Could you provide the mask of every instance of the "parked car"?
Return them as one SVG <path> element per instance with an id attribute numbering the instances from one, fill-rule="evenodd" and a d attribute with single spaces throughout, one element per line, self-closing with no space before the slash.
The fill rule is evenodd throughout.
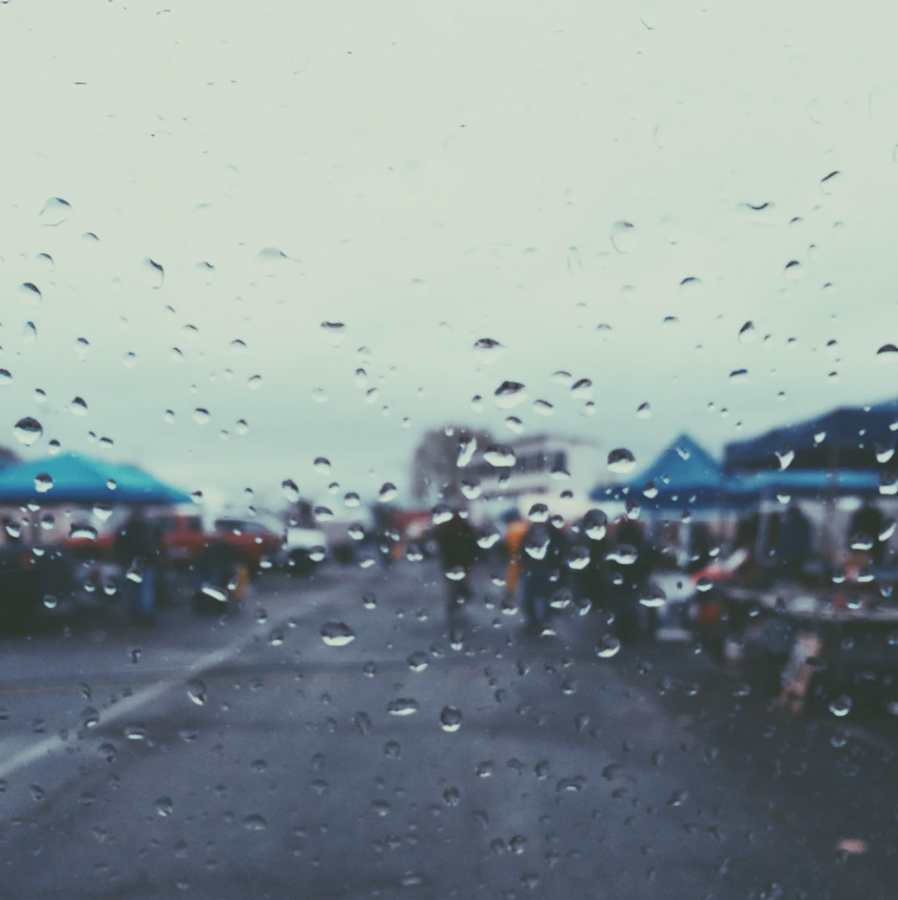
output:
<path id="1" fill-rule="evenodd" d="M 267 559 L 273 564 L 284 542 L 284 538 L 260 522 L 256 521 L 231 518 L 222 518 L 215 521 L 213 538 L 227 542 L 238 551 L 251 571 L 257 570 Z"/>
<path id="2" fill-rule="evenodd" d="M 160 530 L 162 543 L 167 560 L 177 568 L 186 568 L 196 563 L 207 546 L 214 541 L 223 541 L 232 546 L 250 571 L 256 571 L 266 557 L 274 559 L 283 542 L 282 536 L 258 521 L 230 518 L 222 518 L 215 520 L 212 531 L 205 531 L 200 515 L 171 512 L 147 514 L 147 521 Z M 65 549 L 75 556 L 98 559 L 113 558 L 116 532 L 112 531 L 91 538 L 79 536 L 67 538 L 63 542 Z"/>
<path id="3" fill-rule="evenodd" d="M 310 572 L 316 564 L 321 562 L 326 557 L 328 549 L 328 540 L 326 534 L 318 528 L 292 526 L 287 529 L 285 540 L 277 556 L 277 561 L 279 565 L 297 572 L 306 573 Z"/>

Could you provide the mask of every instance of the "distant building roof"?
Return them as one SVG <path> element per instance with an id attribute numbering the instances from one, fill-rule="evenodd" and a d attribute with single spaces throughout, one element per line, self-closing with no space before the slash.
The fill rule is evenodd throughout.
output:
<path id="1" fill-rule="evenodd" d="M 589 497 L 594 500 L 618 499 L 631 494 L 644 506 L 657 508 L 673 505 L 683 507 L 717 503 L 723 484 L 720 463 L 689 435 L 684 433 L 678 437 L 645 468 L 623 485 L 601 486 L 594 488 Z M 646 494 L 645 490 L 650 483 L 658 492 Z"/>
<path id="2" fill-rule="evenodd" d="M 898 436 L 898 400 L 869 406 L 843 407 L 785 426 L 773 429 L 751 439 L 730 443 L 725 447 L 723 466 L 726 472 L 780 469 L 777 452 L 787 448 L 794 454 L 790 469 L 875 469 L 880 465 L 877 460 L 877 443 L 882 454 L 892 446 Z"/>

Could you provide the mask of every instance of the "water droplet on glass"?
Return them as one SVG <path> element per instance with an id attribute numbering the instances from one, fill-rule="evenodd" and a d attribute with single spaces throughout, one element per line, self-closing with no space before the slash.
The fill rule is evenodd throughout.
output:
<path id="1" fill-rule="evenodd" d="M 207 698 L 207 689 L 205 683 L 200 679 L 193 679 L 187 682 L 187 695 L 192 702 L 197 705 L 204 705 Z"/>
<path id="2" fill-rule="evenodd" d="M 898 494 L 898 473 L 894 472 L 883 472 L 880 477 L 879 492 L 883 495 L 890 496 Z"/>
<path id="3" fill-rule="evenodd" d="M 891 363 L 898 362 L 898 347 L 892 344 L 884 344 L 878 349 L 876 354 L 878 361 L 885 363 Z"/>
<path id="4" fill-rule="evenodd" d="M 739 332 L 739 340 L 743 343 L 748 343 L 754 340 L 756 336 L 756 331 L 753 322 L 747 321 L 742 327 Z"/>
<path id="5" fill-rule="evenodd" d="M 594 541 L 600 541 L 605 538 L 607 530 L 607 515 L 602 511 L 598 509 L 591 509 L 583 516 L 583 527 L 585 532 L 590 539 Z"/>
<path id="6" fill-rule="evenodd" d="M 93 514 L 99 519 L 104 522 L 108 520 L 112 514 L 113 510 L 112 505 L 100 503 L 95 503 L 93 507 Z"/>
<path id="7" fill-rule="evenodd" d="M 76 397 L 71 401 L 70 410 L 74 415 L 83 416 L 87 414 L 88 408 L 86 402 L 80 397 Z"/>
<path id="8" fill-rule="evenodd" d="M 326 321 L 321 323 L 321 329 L 327 342 L 332 346 L 340 346 L 346 340 L 346 327 L 344 323 Z"/>
<path id="9" fill-rule="evenodd" d="M 636 463 L 635 457 L 631 451 L 625 448 L 619 448 L 611 451 L 608 455 L 607 462 L 608 469 L 615 473 L 626 474 L 632 471 Z"/>
<path id="10" fill-rule="evenodd" d="M 642 419 L 648 419 L 651 415 L 651 410 L 649 402 L 643 402 L 637 409 L 636 413 L 638 417 Z"/>
<path id="11" fill-rule="evenodd" d="M 267 830 L 268 826 L 268 822 L 261 814 L 249 814 L 243 820 L 243 828 L 246 830 L 256 832 L 263 832 Z"/>
<path id="12" fill-rule="evenodd" d="M 398 491 L 395 485 L 390 482 L 386 482 L 382 486 L 378 494 L 378 499 L 382 502 L 391 502 L 397 495 Z"/>
<path id="13" fill-rule="evenodd" d="M 683 279 L 679 285 L 679 294 L 682 299 L 687 300 L 695 299 L 703 293 L 704 285 L 700 278 L 691 276 Z"/>
<path id="14" fill-rule="evenodd" d="M 490 338 L 482 338 L 474 343 L 474 350 L 479 360 L 486 365 L 491 365 L 498 361 L 505 353 L 505 349 L 502 344 L 495 340 Z"/>
<path id="15" fill-rule="evenodd" d="M 39 214 L 39 217 L 47 217 L 47 225 L 58 225 L 65 221 L 72 208 L 70 203 L 64 199 L 59 197 L 50 197 L 45 202 Z"/>
<path id="16" fill-rule="evenodd" d="M 21 285 L 19 291 L 19 298 L 23 305 L 30 307 L 35 307 L 39 305 L 42 299 L 42 294 L 40 290 L 34 283 L 26 282 Z"/>
<path id="17" fill-rule="evenodd" d="M 321 474 L 328 474 L 331 470 L 331 464 L 325 457 L 317 457 L 313 464 L 314 469 Z"/>
<path id="18" fill-rule="evenodd" d="M 428 655 L 423 651 L 416 651 L 409 656 L 407 661 L 410 669 L 415 672 L 420 672 L 426 669 L 428 665 Z"/>
<path id="19" fill-rule="evenodd" d="M 554 414 L 554 406 L 547 401 L 538 398 L 533 405 L 534 412 L 540 415 L 548 417 Z"/>
<path id="20" fill-rule="evenodd" d="M 40 473 L 35 478 L 35 488 L 38 493 L 44 493 L 52 489 L 54 485 L 52 477 L 46 473 Z"/>
<path id="21" fill-rule="evenodd" d="M 523 422 L 519 418 L 512 416 L 505 419 L 506 426 L 513 432 L 517 434 L 523 433 L 524 429 Z"/>
<path id="22" fill-rule="evenodd" d="M 341 647 L 350 644 L 355 638 L 354 632 L 345 623 L 337 621 L 329 621 L 322 626 L 320 633 L 325 644 L 329 646 Z"/>
<path id="23" fill-rule="evenodd" d="M 300 492 L 298 487 L 294 481 L 290 479 L 287 479 L 282 482 L 281 487 L 286 498 L 289 502 L 294 503 L 298 501 L 300 497 Z"/>
<path id="24" fill-rule="evenodd" d="M 514 465 L 515 461 L 515 456 L 514 452 L 510 447 L 503 445 L 490 445 L 484 452 L 483 456 L 486 462 L 494 467 L 510 467 Z"/>
<path id="25" fill-rule="evenodd" d="M 737 369 L 730 372 L 729 379 L 734 383 L 749 383 L 749 374 L 747 369 Z"/>
<path id="26" fill-rule="evenodd" d="M 616 251 L 623 254 L 632 252 L 636 246 L 635 226 L 631 223 L 626 221 L 617 221 L 612 226 L 610 232 L 610 237 L 612 244 Z"/>
<path id="27" fill-rule="evenodd" d="M 155 808 L 158 815 L 162 817 L 168 817 L 172 815 L 173 811 L 173 800 L 169 797 L 160 797 L 155 803 Z"/>
<path id="28" fill-rule="evenodd" d="M 17 422 L 13 429 L 13 434 L 20 443 L 25 446 L 31 446 L 42 436 L 43 432 L 42 426 L 36 419 L 29 417 L 24 417 Z"/>
<path id="29" fill-rule="evenodd" d="M 262 384 L 262 376 L 257 374 L 250 377 L 247 382 L 247 387 L 251 390 L 257 390 L 261 388 Z"/>
<path id="30" fill-rule="evenodd" d="M 593 396 L 593 384 L 591 380 L 586 378 L 582 378 L 575 383 L 570 389 L 572 398 L 580 400 L 590 400 Z"/>
<path id="31" fill-rule="evenodd" d="M 601 658 L 610 658 L 614 656 L 619 652 L 621 645 L 619 639 L 611 635 L 605 635 L 600 641 L 596 648 L 596 654 Z"/>
<path id="32" fill-rule="evenodd" d="M 207 424 L 211 418 L 210 412 L 204 408 L 196 408 L 193 413 L 193 418 L 196 423 L 202 425 Z"/>
<path id="33" fill-rule="evenodd" d="M 520 404 L 526 397 L 525 389 L 523 384 L 512 381 L 505 381 L 494 391 L 494 398 L 497 406 L 502 409 L 507 409 L 512 408 Z"/>
<path id="34" fill-rule="evenodd" d="M 361 501 L 357 492 L 347 492 L 344 497 L 344 505 L 349 508 L 354 508 L 359 506 Z"/>
<path id="35" fill-rule="evenodd" d="M 799 280 L 803 278 L 804 272 L 803 268 L 800 262 L 793 260 L 786 264 L 784 271 L 785 276 L 791 280 Z"/>
<path id="36" fill-rule="evenodd" d="M 248 432 L 249 428 L 246 420 L 241 419 L 236 422 L 235 426 L 235 430 L 238 435 L 243 436 Z"/>
<path id="37" fill-rule="evenodd" d="M 407 698 L 398 698 L 389 702 L 387 706 L 388 713 L 395 716 L 408 716 L 417 712 L 419 708 L 418 702 L 413 699 Z"/>
<path id="38" fill-rule="evenodd" d="M 852 701 L 850 697 L 844 695 L 830 702 L 829 709 L 832 714 L 838 717 L 844 717 L 850 712 L 852 705 Z"/>
<path id="39" fill-rule="evenodd" d="M 842 178 L 840 171 L 836 170 L 831 172 L 822 178 L 820 184 L 821 191 L 826 194 L 832 194 L 837 189 Z"/>
<path id="40" fill-rule="evenodd" d="M 440 713 L 440 722 L 442 730 L 450 733 L 459 730 L 462 720 L 462 716 L 461 712 L 458 708 L 451 706 L 445 706 Z"/>
<path id="41" fill-rule="evenodd" d="M 793 449 L 787 445 L 784 445 L 777 450 L 775 452 L 781 470 L 787 469 L 794 459 L 795 453 Z"/>
<path id="42" fill-rule="evenodd" d="M 150 273 L 151 283 L 155 289 L 159 289 L 163 286 L 164 280 L 164 268 L 160 263 L 148 257 L 144 261 L 145 269 Z"/>

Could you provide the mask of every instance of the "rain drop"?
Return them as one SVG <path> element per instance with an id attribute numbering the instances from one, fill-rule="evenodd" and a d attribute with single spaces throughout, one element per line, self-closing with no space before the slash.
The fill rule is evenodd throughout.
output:
<path id="1" fill-rule="evenodd" d="M 570 389 L 572 398 L 580 400 L 591 400 L 593 396 L 593 384 L 591 380 L 586 378 L 582 378 L 575 383 Z"/>
<path id="2" fill-rule="evenodd" d="M 490 445 L 484 452 L 483 457 L 488 464 L 494 467 L 510 467 L 514 465 L 516 458 L 514 452 L 510 447 L 503 445 Z"/>
<path id="3" fill-rule="evenodd" d="M 505 381 L 494 391 L 494 398 L 497 406 L 502 409 L 510 409 L 520 404 L 526 397 L 525 389 L 523 384 L 512 381 Z"/>
<path id="4" fill-rule="evenodd" d="M 607 459 L 607 465 L 609 470 L 615 473 L 622 474 L 626 474 L 632 471 L 636 463 L 635 457 L 631 451 L 625 448 L 618 448 L 610 452 Z"/>
<path id="5" fill-rule="evenodd" d="M 25 446 L 31 446 L 42 436 L 43 432 L 42 426 L 36 419 L 29 417 L 24 417 L 17 422 L 13 429 L 13 434 L 20 443 Z"/>
<path id="6" fill-rule="evenodd" d="M 321 627 L 320 633 L 325 644 L 329 646 L 341 647 L 347 645 L 352 642 L 355 638 L 353 631 L 344 622 L 330 621 Z"/>
<path id="7" fill-rule="evenodd" d="M 30 282 L 26 282 L 21 285 L 19 291 L 20 299 L 23 305 L 33 307 L 39 305 L 42 298 L 42 294 L 39 288 L 34 284 Z"/>
<path id="8" fill-rule="evenodd" d="M 347 330 L 345 324 L 337 322 L 330 322 L 326 321 L 321 323 L 321 329 L 327 342 L 332 346 L 339 346 L 345 342 Z"/>
<path id="9" fill-rule="evenodd" d="M 440 713 L 440 722 L 442 730 L 450 733 L 459 730 L 462 720 L 462 716 L 461 712 L 458 708 L 451 706 L 445 706 Z"/>
<path id="10" fill-rule="evenodd" d="M 636 246 L 635 226 L 631 223 L 626 221 L 617 221 L 611 226 L 610 237 L 613 246 L 616 251 L 623 254 L 632 252 Z"/>

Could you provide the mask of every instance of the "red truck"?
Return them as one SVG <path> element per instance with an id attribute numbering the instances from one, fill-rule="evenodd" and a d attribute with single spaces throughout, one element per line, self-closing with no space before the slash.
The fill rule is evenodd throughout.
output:
<path id="1" fill-rule="evenodd" d="M 256 571 L 265 557 L 273 558 L 283 543 L 283 537 L 257 521 L 229 518 L 216 519 L 212 533 L 204 531 L 201 516 L 173 513 L 148 515 L 146 519 L 160 530 L 162 542 L 168 560 L 175 566 L 188 566 L 197 560 L 205 547 L 213 540 L 227 542 L 237 549 L 251 571 Z M 100 558 L 112 558 L 116 532 L 107 532 L 94 539 L 83 537 L 71 537 L 63 541 L 64 547 L 77 556 Z"/>

